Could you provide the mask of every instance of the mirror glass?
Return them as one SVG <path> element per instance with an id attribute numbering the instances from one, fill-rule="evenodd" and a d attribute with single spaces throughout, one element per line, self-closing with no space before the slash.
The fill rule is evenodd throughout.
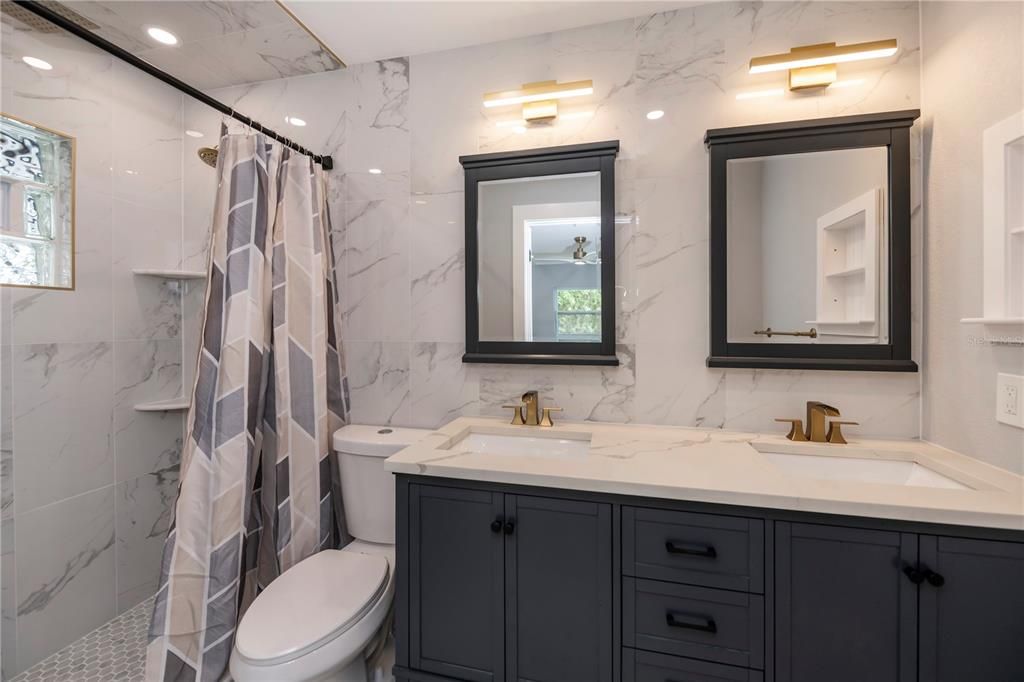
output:
<path id="1" fill-rule="evenodd" d="M 601 342 L 601 221 L 600 172 L 591 172 L 478 182 L 479 340 L 484 341 L 551 342 Z"/>
<path id="2" fill-rule="evenodd" d="M 750 158 L 730 159 L 727 164 L 728 342 L 733 343 L 888 344 L 887 277 L 888 155 L 885 146 Z"/>
<path id="3" fill-rule="evenodd" d="M 0 285 L 68 289 L 73 288 L 73 214 L 74 150 L 73 138 L 12 117 L 0 116 L 0 237 Z"/>

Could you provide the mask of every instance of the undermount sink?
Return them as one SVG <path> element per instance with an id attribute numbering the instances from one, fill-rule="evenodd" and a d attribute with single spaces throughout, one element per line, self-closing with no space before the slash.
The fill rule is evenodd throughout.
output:
<path id="1" fill-rule="evenodd" d="M 850 456 L 784 453 L 761 451 L 763 455 L 780 469 L 791 475 L 818 479 L 878 483 L 903 486 L 955 489 L 967 490 L 971 488 L 912 460 L 886 459 Z"/>
<path id="2" fill-rule="evenodd" d="M 450 449 L 463 452 L 509 456 L 534 456 L 564 458 L 585 457 L 590 451 L 590 441 L 586 440 L 522 435 L 477 433 L 473 432 L 452 444 Z"/>

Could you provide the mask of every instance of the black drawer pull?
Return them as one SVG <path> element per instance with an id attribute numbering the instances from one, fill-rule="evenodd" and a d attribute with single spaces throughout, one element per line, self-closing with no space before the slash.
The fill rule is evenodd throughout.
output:
<path id="1" fill-rule="evenodd" d="M 916 585 L 920 585 L 924 581 L 925 577 L 924 573 L 914 566 L 910 565 L 906 565 L 903 569 L 903 572 L 912 583 Z"/>
<path id="2" fill-rule="evenodd" d="M 665 542 L 666 551 L 671 554 L 676 554 L 710 558 L 717 558 L 717 553 L 714 547 L 715 546 L 680 542 L 669 540 Z"/>
<path id="3" fill-rule="evenodd" d="M 666 614 L 666 622 L 668 626 L 695 630 L 712 633 L 717 633 L 717 626 L 715 622 L 712 618 L 698 615 L 676 613 L 669 611 Z"/>
<path id="4" fill-rule="evenodd" d="M 514 531 L 515 527 L 515 519 L 509 519 L 504 523 L 503 530 L 505 535 L 512 535 Z"/>
<path id="5" fill-rule="evenodd" d="M 493 533 L 498 533 L 502 530 L 503 522 L 503 516 L 498 516 L 490 523 L 490 528 Z"/>

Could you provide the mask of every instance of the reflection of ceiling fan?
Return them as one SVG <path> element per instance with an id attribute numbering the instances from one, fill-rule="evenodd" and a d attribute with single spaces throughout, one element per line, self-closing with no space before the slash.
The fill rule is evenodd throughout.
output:
<path id="1" fill-rule="evenodd" d="M 584 247 L 589 241 L 586 237 L 581 235 L 574 238 L 575 249 L 570 245 L 571 252 L 571 256 L 562 257 L 554 256 L 536 256 L 531 252 L 530 257 L 532 262 L 540 264 L 571 263 L 579 265 L 594 264 L 600 264 L 600 258 L 597 252 L 587 252 Z"/>

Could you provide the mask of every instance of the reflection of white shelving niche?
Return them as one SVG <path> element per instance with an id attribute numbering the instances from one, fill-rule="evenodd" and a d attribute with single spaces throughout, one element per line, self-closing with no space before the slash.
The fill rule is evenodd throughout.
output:
<path id="1" fill-rule="evenodd" d="M 817 328 L 819 335 L 877 339 L 879 314 L 878 269 L 878 245 L 884 219 L 882 207 L 883 195 L 881 188 L 875 188 L 818 218 L 817 222 L 816 319 L 806 321 Z"/>
<path id="2" fill-rule="evenodd" d="M 1024 343 L 1024 110 L 984 130 L 983 142 L 983 317 L 961 319 L 962 324 L 984 324 L 987 339 L 993 342 Z"/>

